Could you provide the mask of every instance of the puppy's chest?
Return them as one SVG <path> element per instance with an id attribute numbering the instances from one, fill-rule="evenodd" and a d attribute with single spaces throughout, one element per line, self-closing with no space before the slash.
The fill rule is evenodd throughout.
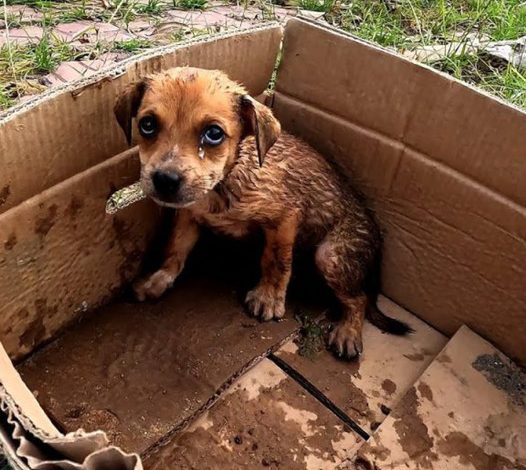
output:
<path id="1" fill-rule="evenodd" d="M 194 218 L 199 224 L 207 226 L 213 230 L 224 235 L 236 238 L 241 238 L 247 236 L 257 228 L 257 224 L 251 219 L 250 214 L 236 205 L 229 206 L 226 200 L 218 196 L 215 196 L 205 204 L 201 204 L 194 208 L 193 213 Z"/>

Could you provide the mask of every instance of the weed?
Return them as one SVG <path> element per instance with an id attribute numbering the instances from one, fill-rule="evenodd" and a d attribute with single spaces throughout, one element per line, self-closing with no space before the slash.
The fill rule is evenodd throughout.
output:
<path id="1" fill-rule="evenodd" d="M 113 49 L 116 50 L 123 51 L 131 53 L 135 52 L 152 47 L 152 43 L 146 39 L 134 38 L 128 40 L 115 42 L 113 45 Z"/>
<path id="2" fill-rule="evenodd" d="M 72 8 L 66 9 L 59 14 L 59 18 L 60 22 L 70 22 L 78 20 L 93 19 L 93 12 L 88 9 L 86 5 L 86 0 L 82 0 L 81 4 Z"/>
<path id="3" fill-rule="evenodd" d="M 162 11 L 162 6 L 159 0 L 147 0 L 149 1 L 145 4 L 141 4 L 136 7 L 136 12 L 140 14 L 159 15 Z"/>
<path id="4" fill-rule="evenodd" d="M 50 33 L 45 33 L 39 42 L 29 48 L 29 53 L 33 52 L 33 69 L 32 73 L 48 73 L 55 69 L 62 61 L 69 60 L 74 58 L 75 53 L 69 44 L 65 42 L 57 40 L 52 41 Z"/>
<path id="5" fill-rule="evenodd" d="M 328 325 L 318 322 L 309 315 L 300 310 L 295 315 L 296 320 L 301 324 L 300 334 L 296 341 L 298 348 L 298 353 L 302 356 L 306 357 L 313 360 L 317 354 L 325 348 L 325 338 L 327 334 Z"/>
<path id="6" fill-rule="evenodd" d="M 185 9 L 194 10 L 199 9 L 203 9 L 205 8 L 207 4 L 207 0 L 173 0 L 173 3 L 174 7 Z"/>
<path id="7" fill-rule="evenodd" d="M 526 108 L 526 75 L 511 64 L 496 64 L 482 54 L 463 54 L 446 57 L 431 64 L 435 68 L 451 75 L 458 79 L 479 87 L 505 100 L 522 107 Z"/>
<path id="8" fill-rule="evenodd" d="M 1 84 L 3 85 L 0 85 L 0 110 L 9 108 L 10 107 L 14 104 L 14 100 L 12 97 L 12 93 L 9 92 L 9 90 L 5 84 Z M 0 469 L 4 469 L 1 465 L 1 460 L 0 463 Z"/>
<path id="9" fill-rule="evenodd" d="M 335 6 L 335 0 L 298 0 L 297 3 L 298 7 L 301 9 L 320 12 L 330 13 Z"/>

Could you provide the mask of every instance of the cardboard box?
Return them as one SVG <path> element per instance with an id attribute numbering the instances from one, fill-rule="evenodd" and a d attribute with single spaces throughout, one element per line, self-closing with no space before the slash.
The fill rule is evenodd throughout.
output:
<path id="1" fill-rule="evenodd" d="M 286 129 L 302 137 L 344 169 L 374 207 L 385 234 L 383 275 L 384 295 L 411 312 L 432 348 L 405 356 L 428 356 L 410 374 L 407 361 L 393 352 L 391 381 L 403 383 L 389 406 L 395 406 L 438 353 L 446 340 L 464 324 L 521 364 L 526 363 L 526 169 L 526 113 L 440 73 L 345 34 L 305 20 L 289 20 L 284 30 L 273 24 L 156 49 L 123 62 L 82 81 L 56 89 L 12 109 L 0 122 L 0 306 L 0 339 L 7 354 L 0 355 L 0 444 L 18 468 L 142 468 L 141 455 L 149 468 L 186 468 L 180 463 L 155 461 L 184 428 L 211 407 L 247 370 L 270 356 L 279 359 L 298 326 L 291 316 L 283 323 L 261 325 L 244 316 L 237 297 L 255 273 L 243 273 L 249 258 L 257 265 L 257 254 L 236 244 L 212 251 L 206 243 L 197 251 L 193 266 L 167 297 L 157 304 L 136 305 L 119 299 L 123 288 L 137 274 L 143 255 L 162 221 L 161 212 L 149 201 L 140 202 L 111 217 L 104 213 L 105 202 L 111 192 L 138 179 L 139 166 L 136 151 L 128 149 L 112 113 L 115 96 L 128 84 L 146 73 L 180 65 L 222 69 L 247 86 L 251 94 L 267 101 Z M 243 253 L 227 273 L 210 266 L 210 253 L 226 250 Z M 324 381 L 329 365 L 317 376 L 297 358 L 288 364 L 308 382 Z M 369 434 L 379 425 L 377 408 L 373 414 L 349 418 Z M 370 403 L 381 369 L 371 361 L 365 395 Z M 315 298 L 291 300 L 292 304 L 321 313 L 324 305 Z M 381 468 L 397 468 L 373 459 L 379 452 L 363 450 L 360 457 Z M 280 64 L 273 94 L 264 95 L 279 55 Z M 359 436 L 346 450 L 349 462 L 358 449 Z M 386 430 L 379 445 L 388 446 L 392 435 Z M 28 389 L 7 358 L 16 362 Z M 329 401 L 344 410 L 337 393 Z M 87 432 L 69 433 L 78 428 L 90 428 Z M 377 338 L 378 347 L 391 339 Z M 407 463 L 416 461 L 406 452 Z"/>

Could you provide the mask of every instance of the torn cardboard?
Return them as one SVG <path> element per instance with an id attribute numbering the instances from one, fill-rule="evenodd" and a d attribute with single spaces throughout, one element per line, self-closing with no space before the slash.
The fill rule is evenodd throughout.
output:
<path id="1" fill-rule="evenodd" d="M 367 468 L 382 470 L 401 468 L 415 469 L 428 468 L 435 470 L 462 469 L 526 469 L 526 415 L 524 408 L 526 397 L 526 375 L 498 351 L 464 326 L 453 338 L 409 391 L 367 444 L 360 449 L 357 460 L 367 464 Z M 502 366 L 494 370 L 495 359 Z"/>
<path id="2" fill-rule="evenodd" d="M 0 451 L 5 454 L 16 469 L 25 470 L 35 469 L 40 470 L 94 470 L 105 468 L 128 470 L 142 470 L 143 466 L 138 454 L 126 454 L 116 447 L 110 445 L 105 433 L 99 430 L 88 434 L 81 430 L 64 435 L 55 428 L 12 365 L 3 347 L 0 344 Z"/>

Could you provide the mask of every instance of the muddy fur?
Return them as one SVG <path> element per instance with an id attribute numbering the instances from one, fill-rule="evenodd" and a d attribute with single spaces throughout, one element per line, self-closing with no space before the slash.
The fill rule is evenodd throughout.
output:
<path id="1" fill-rule="evenodd" d="M 373 216 L 351 186 L 331 164 L 302 140 L 283 131 L 270 109 L 249 97 L 244 89 L 221 72 L 187 68 L 177 68 L 148 78 L 132 86 L 119 97 L 115 109 L 118 120 L 129 139 L 133 117 L 139 124 L 143 118 L 155 117 L 156 135 L 138 138 L 142 168 L 141 181 L 146 193 L 161 205 L 177 208 L 176 220 L 164 263 L 160 270 L 136 283 L 135 291 L 139 300 L 159 297 L 171 286 L 183 268 L 186 259 L 199 237 L 200 228 L 204 225 L 219 233 L 238 238 L 245 236 L 256 230 L 262 230 L 265 236 L 265 245 L 261 261 L 261 278 L 259 284 L 246 295 L 246 304 L 251 314 L 263 320 L 281 319 L 285 313 L 285 296 L 291 273 L 293 248 L 299 244 L 315 246 L 315 264 L 341 304 L 343 318 L 330 333 L 329 344 L 339 357 L 352 358 L 362 353 L 362 330 L 365 313 L 377 326 L 396 334 L 404 334 L 410 330 L 405 324 L 385 316 L 376 307 L 379 284 L 381 237 Z M 213 124 L 224 130 L 225 138 L 219 145 L 203 145 L 202 135 Z M 176 176 L 177 182 L 170 193 L 160 192 L 154 176 L 157 171 Z"/>

